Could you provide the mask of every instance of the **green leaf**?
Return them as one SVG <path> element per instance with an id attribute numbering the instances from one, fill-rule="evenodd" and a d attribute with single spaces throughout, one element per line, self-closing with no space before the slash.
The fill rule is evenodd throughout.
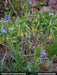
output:
<path id="1" fill-rule="evenodd" d="M 35 50 L 35 62 L 37 60 L 40 55 L 41 50 L 43 50 L 43 46 L 41 44 L 37 47 L 39 48 Z"/>
<path id="2" fill-rule="evenodd" d="M 46 49 L 49 56 L 51 58 L 55 55 L 57 55 L 57 38 L 56 36 L 53 40 L 53 44 L 51 41 L 46 47 Z"/>
<path id="3" fill-rule="evenodd" d="M 54 38 L 54 33 L 52 28 L 50 28 L 50 32 Z"/>
<path id="4" fill-rule="evenodd" d="M 7 40 L 7 44 L 9 47 L 14 49 L 14 46 L 12 40 Z"/>
<path id="5" fill-rule="evenodd" d="M 34 71 L 35 66 L 34 68 L 34 62 L 27 62 L 27 68 L 29 72 L 34 72 L 35 70 Z"/>
<path id="6" fill-rule="evenodd" d="M 19 52 L 20 44 L 21 43 L 17 43 L 15 50 L 16 54 L 17 53 Z"/>

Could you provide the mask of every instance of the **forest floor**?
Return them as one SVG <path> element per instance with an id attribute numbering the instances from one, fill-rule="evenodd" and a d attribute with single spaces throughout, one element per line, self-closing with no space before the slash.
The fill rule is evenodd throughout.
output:
<path id="1" fill-rule="evenodd" d="M 4 56 L 5 52 L 5 48 L 1 45 L 0 46 L 0 57 L 2 57 Z M 55 58 L 53 62 L 55 70 L 52 72 L 57 72 L 57 60 Z M 9 60 L 6 58 L 5 57 L 6 61 L 4 62 L 7 62 Z M 33 61 L 33 57 L 32 56 L 31 61 Z M 1 61 L 1 58 L 0 59 Z"/>

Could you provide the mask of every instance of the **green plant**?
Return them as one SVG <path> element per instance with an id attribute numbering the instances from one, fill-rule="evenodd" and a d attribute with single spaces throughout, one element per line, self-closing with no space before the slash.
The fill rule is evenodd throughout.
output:
<path id="1" fill-rule="evenodd" d="M 9 73 L 10 71 L 14 72 L 14 71 L 19 72 L 17 71 L 22 72 L 27 71 L 31 72 L 35 72 L 33 71 L 38 72 L 40 69 L 39 64 L 44 63 L 42 60 L 42 58 L 39 58 L 40 54 L 40 51 L 44 49 L 47 50 L 48 54 L 49 56 L 50 54 L 50 57 L 54 55 L 55 53 L 57 56 L 57 53 L 55 51 L 57 48 L 57 44 L 56 44 L 57 42 L 56 41 L 57 39 L 53 40 L 57 34 L 56 31 L 57 33 L 57 18 L 56 16 L 52 17 L 53 16 L 49 16 L 49 14 L 51 11 L 44 13 L 46 14 L 42 14 L 39 12 L 37 12 L 33 14 L 30 13 L 30 10 L 28 13 L 29 1 L 27 1 L 26 5 L 22 3 L 21 2 L 21 7 L 24 12 L 25 10 L 24 16 L 23 13 L 21 17 L 18 17 L 17 13 L 15 12 L 14 8 L 16 9 L 17 7 L 16 5 L 13 9 L 13 10 L 17 16 L 16 18 L 11 20 L 12 19 L 8 20 L 2 19 L 2 23 L 0 20 L 0 44 L 2 44 L 6 49 L 5 51 L 11 55 L 9 57 L 10 59 L 7 64 L 4 61 L 6 57 L 5 58 L 5 54 L 1 61 L 0 71 L 3 72 L 3 71 L 6 67 L 6 69 Z M 28 54 L 32 54 L 31 50 L 32 52 L 33 50 L 33 60 L 34 61 L 30 62 L 27 60 L 24 64 L 24 55 L 26 55 L 26 60 L 27 58 L 27 54 L 30 55 Z M 44 65 L 46 66 L 46 63 L 47 63 L 48 66 L 51 65 L 46 62 L 50 62 L 49 61 L 48 58 Z M 49 44 L 47 44 L 48 42 L 48 36 L 50 39 L 51 40 Z M 3 29 L 5 30 L 6 28 L 7 32 L 5 33 L 1 30 Z M 9 13 L 8 14 L 10 17 L 11 18 L 12 13 L 7 12 Z M 15 6 L 15 2 L 17 1 L 13 1 L 13 2 Z M 12 61 L 14 60 L 15 62 Z M 23 7 L 24 5 L 24 9 Z M 6 14 L 5 16 L 7 16 Z M 50 49 L 51 47 L 51 51 Z M 13 70 L 12 69 L 13 66 Z M 11 4 L 11 1 L 10 2 Z M 28 7 L 25 7 L 26 6 Z M 55 16 L 56 14 L 57 15 L 56 13 Z"/>
<path id="2" fill-rule="evenodd" d="M 57 43 L 56 45 L 57 41 L 57 36 L 52 40 L 51 41 L 45 48 L 47 50 L 48 54 L 48 55 L 51 59 L 55 54 L 57 57 Z"/>

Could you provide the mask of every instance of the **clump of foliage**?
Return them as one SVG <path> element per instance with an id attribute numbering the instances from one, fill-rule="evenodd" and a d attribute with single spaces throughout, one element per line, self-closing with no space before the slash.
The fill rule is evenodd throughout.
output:
<path id="1" fill-rule="evenodd" d="M 4 57 L 1 58 L 1 61 L 0 72 L 4 72 L 5 68 L 7 72 L 25 72 L 23 71 L 35 72 L 33 71 L 38 72 L 40 70 L 40 66 L 38 65 L 42 64 L 43 66 L 43 63 L 45 67 L 50 66 L 51 63 L 51 65 L 52 69 L 50 71 L 53 69 L 53 65 L 47 57 L 49 55 L 42 57 L 44 58 L 40 57 L 40 53 L 44 48 L 47 52 L 48 55 L 50 52 L 51 56 L 55 54 L 52 54 L 55 52 L 53 46 L 54 48 L 54 43 L 56 48 L 56 41 L 54 41 L 52 40 L 56 37 L 57 33 L 56 35 L 57 29 L 57 14 L 52 13 L 52 11 L 46 12 L 45 14 L 41 14 L 39 11 L 33 14 L 32 15 L 29 10 L 29 12 L 26 10 L 28 10 L 28 6 L 32 4 L 31 3 L 30 1 L 27 1 L 26 5 L 23 4 L 20 6 L 22 6 L 22 10 L 26 11 L 25 12 L 23 16 L 23 13 L 21 17 L 17 16 L 18 17 L 14 17 L 10 16 L 12 15 L 8 16 L 9 15 L 5 16 L 5 20 L 3 17 L 2 20 L 0 22 L 0 44 L 2 44 L 5 48 L 5 53 Z M 29 58 L 28 60 L 27 57 L 28 59 L 27 55 L 30 55 L 28 56 L 32 55 L 33 53 L 33 61 L 29 61 Z M 7 64 L 7 62 L 5 62 L 6 56 L 8 56 L 8 60 L 9 58 L 10 60 L 9 59 Z M 47 60 L 46 59 L 44 63 L 43 61 L 45 58 L 46 56 Z M 25 57 L 27 59 L 26 61 L 25 59 L 25 63 L 24 60 Z M 50 51 L 50 46 L 52 47 Z M 49 43 L 53 42 L 52 43 L 52 44 Z M 25 7 L 26 6 L 27 6 L 27 8 Z M 10 18 L 12 17 L 12 19 Z M 7 53 L 8 55 L 6 55 Z M 50 62 L 48 63 L 46 62 Z M 47 66 L 45 65 L 47 64 Z"/>

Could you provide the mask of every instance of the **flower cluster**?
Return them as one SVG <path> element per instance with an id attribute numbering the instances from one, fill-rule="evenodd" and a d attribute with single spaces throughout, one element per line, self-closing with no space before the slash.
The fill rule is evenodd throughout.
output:
<path id="1" fill-rule="evenodd" d="M 49 13 L 49 16 L 54 16 L 54 14 L 53 13 Z"/>
<path id="2" fill-rule="evenodd" d="M 7 29 L 3 28 L 1 31 L 1 32 L 6 33 L 7 33 Z"/>
<path id="3" fill-rule="evenodd" d="M 23 8 L 24 10 L 24 5 Z"/>
<path id="4" fill-rule="evenodd" d="M 10 20 L 10 18 L 11 17 L 7 16 L 6 15 L 5 20 Z"/>
<path id="5" fill-rule="evenodd" d="M 32 3 L 30 0 L 29 2 L 30 6 Z"/>
<path id="6" fill-rule="evenodd" d="M 53 14 L 55 13 L 49 13 L 49 16 L 53 16 L 51 17 L 57 16 Z"/>
<path id="7" fill-rule="evenodd" d="M 30 19 L 32 19 L 31 15 L 29 18 Z"/>
<path id="8" fill-rule="evenodd" d="M 40 57 L 42 57 L 46 55 L 46 51 L 44 50 L 43 49 L 40 53 Z"/>

